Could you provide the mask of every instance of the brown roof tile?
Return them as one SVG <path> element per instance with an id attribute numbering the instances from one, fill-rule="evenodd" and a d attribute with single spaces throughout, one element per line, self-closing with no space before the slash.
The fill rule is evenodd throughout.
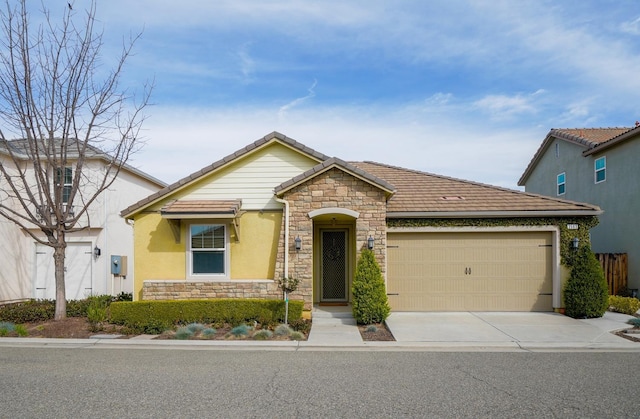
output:
<path id="1" fill-rule="evenodd" d="M 552 198 L 443 176 L 371 162 L 354 162 L 353 165 L 396 186 L 396 193 L 388 200 L 387 211 L 389 217 L 423 213 L 424 217 L 440 213 L 457 213 L 463 216 L 470 213 L 522 213 L 523 217 L 529 212 L 533 217 L 535 212 L 576 213 L 601 211 L 597 206 Z"/>

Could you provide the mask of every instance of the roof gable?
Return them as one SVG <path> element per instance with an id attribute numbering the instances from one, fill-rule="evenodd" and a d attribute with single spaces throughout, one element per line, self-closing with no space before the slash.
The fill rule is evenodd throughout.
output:
<path id="1" fill-rule="evenodd" d="M 181 191 L 185 191 L 189 188 L 200 182 L 205 182 L 206 178 L 246 159 L 272 145 L 277 143 L 316 162 L 326 161 L 329 157 L 277 132 L 272 133 L 237 151 L 197 171 L 138 202 L 125 209 L 121 212 L 121 216 L 129 218 L 146 208 L 159 202 L 176 197 Z M 205 199 L 202 197 L 192 197 L 189 199 Z"/>
<path id="2" fill-rule="evenodd" d="M 586 128 L 564 129 L 551 129 L 534 155 L 518 182 L 518 186 L 523 186 L 533 171 L 552 143 L 557 139 L 567 141 L 585 148 L 582 155 L 586 156 L 602 150 L 632 137 L 640 133 L 640 125 L 635 128 L 622 127 L 608 128 Z"/>
<path id="3" fill-rule="evenodd" d="M 275 194 L 280 196 L 289 190 L 313 178 L 334 168 L 341 170 L 351 175 L 384 191 L 389 196 L 395 193 L 395 187 L 384 180 L 338 158 L 334 157 L 324 161 L 301 174 L 277 186 L 274 190 Z"/>

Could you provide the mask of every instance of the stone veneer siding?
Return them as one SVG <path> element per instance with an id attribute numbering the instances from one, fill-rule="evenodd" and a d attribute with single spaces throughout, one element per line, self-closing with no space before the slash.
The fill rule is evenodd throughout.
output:
<path id="1" fill-rule="evenodd" d="M 303 300 L 305 310 L 311 310 L 313 303 L 313 242 L 314 224 L 307 214 L 311 211 L 324 208 L 343 208 L 359 212 L 359 217 L 355 220 L 356 260 L 361 250 L 366 247 L 368 237 L 372 236 L 375 242 L 374 253 L 384 276 L 386 269 L 386 197 L 384 191 L 341 170 L 333 168 L 286 192 L 282 198 L 288 201 L 290 206 L 289 247 L 289 269 L 288 276 L 298 278 L 300 282 L 297 291 L 291 294 L 291 299 Z M 284 234 L 282 234 L 279 241 L 275 272 L 276 279 L 282 278 L 284 269 Z M 299 236 L 302 241 L 302 249 L 296 253 L 294 239 Z M 285 231 L 284 225 L 285 217 L 283 217 L 281 232 Z"/>
<path id="2" fill-rule="evenodd" d="M 142 300 L 206 299 L 211 298 L 249 298 L 272 299 L 283 299 L 282 292 L 273 281 L 239 281 L 207 282 L 148 280 L 143 282 L 142 296 Z"/>

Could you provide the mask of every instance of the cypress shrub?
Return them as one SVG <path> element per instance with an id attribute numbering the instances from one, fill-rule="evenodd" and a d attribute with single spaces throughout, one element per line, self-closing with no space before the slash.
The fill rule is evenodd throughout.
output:
<path id="1" fill-rule="evenodd" d="M 353 298 L 352 312 L 355 319 L 358 324 L 362 324 L 381 323 L 387 318 L 390 312 L 390 307 L 388 303 L 384 281 L 378 264 L 372 251 L 364 248 L 356 266 L 356 270 L 352 288 Z"/>
<path id="2" fill-rule="evenodd" d="M 565 285 L 564 290 L 565 312 L 568 316 L 575 318 L 593 318 L 603 316 L 608 307 L 609 298 L 608 293 L 608 288 L 602 268 L 589 246 L 584 246 L 578 250 L 574 258 L 570 276 Z"/>

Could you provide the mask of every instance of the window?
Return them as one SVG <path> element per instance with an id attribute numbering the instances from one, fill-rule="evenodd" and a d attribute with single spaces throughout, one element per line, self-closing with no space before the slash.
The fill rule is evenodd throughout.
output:
<path id="1" fill-rule="evenodd" d="M 606 157 L 601 157 L 595 160 L 595 183 L 599 183 L 602 182 L 606 180 Z"/>
<path id="2" fill-rule="evenodd" d="M 223 275 L 226 273 L 225 266 L 226 240 L 225 225 L 190 225 L 190 232 L 191 260 L 191 274 L 196 275 Z"/>
<path id="3" fill-rule="evenodd" d="M 562 173 L 557 175 L 557 195 L 564 195 L 566 190 L 566 176 L 564 172 Z"/>
<path id="4" fill-rule="evenodd" d="M 72 186 L 72 167 L 65 167 L 64 169 L 60 168 L 57 168 L 56 173 L 55 185 L 58 187 L 62 184 L 62 203 L 68 203 L 71 192 Z"/>

